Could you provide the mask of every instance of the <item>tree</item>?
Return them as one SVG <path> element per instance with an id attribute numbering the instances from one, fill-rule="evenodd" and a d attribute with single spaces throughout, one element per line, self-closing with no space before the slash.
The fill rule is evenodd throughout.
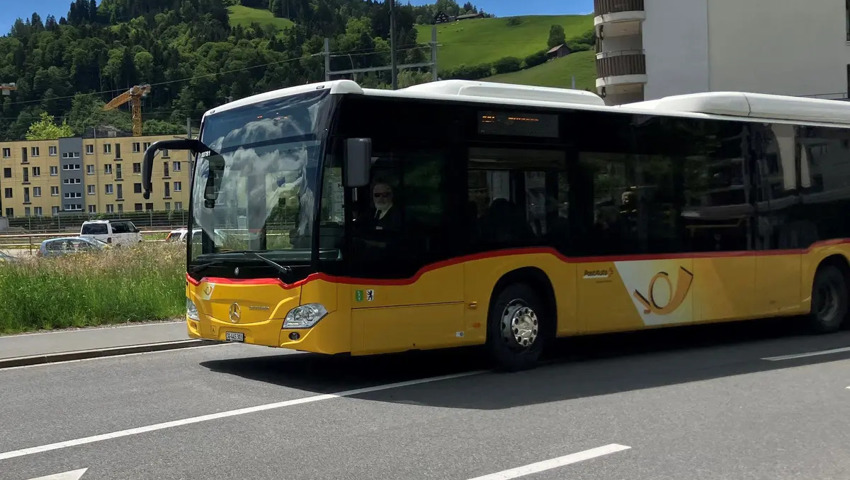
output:
<path id="1" fill-rule="evenodd" d="M 552 25 L 550 28 L 548 43 L 549 48 L 553 48 L 563 44 L 566 42 L 565 33 L 563 26 L 559 25 Z"/>
<path id="2" fill-rule="evenodd" d="M 54 140 L 59 138 L 70 137 L 74 136 L 74 132 L 64 119 L 62 125 L 56 125 L 54 121 L 54 117 L 49 115 L 47 112 L 42 112 L 39 121 L 31 124 L 25 136 L 27 140 Z"/>

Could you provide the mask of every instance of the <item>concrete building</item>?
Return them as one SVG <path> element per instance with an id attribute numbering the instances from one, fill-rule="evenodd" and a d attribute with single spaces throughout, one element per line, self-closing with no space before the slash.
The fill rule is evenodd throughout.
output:
<path id="1" fill-rule="evenodd" d="M 784 0 L 594 0 L 597 38 L 597 91 L 611 105 L 659 98 L 672 95 L 711 91 L 743 91 L 836 99 L 847 99 L 850 80 L 850 24 L 847 1 L 843 6 L 837 0 L 815 0 L 808 2 Z"/>
<path id="2" fill-rule="evenodd" d="M 30 141 L 0 142 L 0 212 L 7 218 L 53 216 L 61 213 L 116 213 L 136 211 L 181 211 L 188 208 L 190 177 L 188 155 L 183 152 L 173 155 L 163 151 L 154 161 L 153 182 L 154 189 L 150 199 L 144 200 L 142 196 L 141 169 L 144 151 L 150 144 L 159 140 L 176 138 L 169 136 L 86 138 L 78 137 L 47 141 Z"/>

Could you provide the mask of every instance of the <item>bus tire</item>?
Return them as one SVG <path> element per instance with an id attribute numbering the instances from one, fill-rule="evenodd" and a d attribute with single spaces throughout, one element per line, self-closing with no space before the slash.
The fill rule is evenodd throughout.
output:
<path id="1" fill-rule="evenodd" d="M 521 282 L 507 286 L 497 293 L 488 313 L 487 349 L 491 360 L 499 370 L 510 371 L 524 370 L 534 367 L 540 357 L 546 339 L 544 322 L 548 321 L 548 316 L 543 302 L 531 287 Z"/>
<path id="2" fill-rule="evenodd" d="M 828 264 L 822 266 L 817 270 L 813 284 L 811 310 L 808 316 L 809 327 L 815 333 L 831 333 L 840 329 L 848 314 L 848 284 L 845 275 L 837 266 Z"/>

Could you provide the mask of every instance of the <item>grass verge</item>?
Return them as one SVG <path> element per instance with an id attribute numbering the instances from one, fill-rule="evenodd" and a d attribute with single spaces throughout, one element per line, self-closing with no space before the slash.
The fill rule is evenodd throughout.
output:
<path id="1" fill-rule="evenodd" d="M 46 329 L 90 326 L 177 318 L 185 312 L 185 244 L 142 244 L 130 248 L 114 248 L 103 252 L 51 258 L 27 258 L 17 262 L 0 262 L 0 334 L 16 333 Z"/>

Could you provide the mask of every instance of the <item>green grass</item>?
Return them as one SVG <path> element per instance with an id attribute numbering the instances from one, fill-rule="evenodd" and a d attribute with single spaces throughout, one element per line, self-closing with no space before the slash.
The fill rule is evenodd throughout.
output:
<path id="1" fill-rule="evenodd" d="M 185 311 L 185 244 L 143 244 L 130 248 L 115 248 L 92 254 L 81 254 L 55 258 L 30 258 L 0 265 L 0 334 L 51 329 L 179 318 Z"/>
<path id="2" fill-rule="evenodd" d="M 239 5 L 228 7 L 230 24 L 233 26 L 240 25 L 244 27 L 249 27 L 254 22 L 264 26 L 271 25 L 279 30 L 283 30 L 293 25 L 291 20 L 283 18 L 276 18 L 269 10 L 265 9 L 252 8 Z"/>
<path id="3" fill-rule="evenodd" d="M 492 18 L 467 20 L 437 25 L 437 39 L 440 46 L 438 50 L 438 68 L 443 69 L 455 68 L 461 65 L 475 65 L 492 62 L 507 56 L 513 56 L 521 59 L 546 48 L 551 25 L 559 24 L 564 27 L 566 39 L 568 40 L 593 29 L 593 15 L 564 15 L 562 16 L 528 16 L 516 17 L 520 23 L 515 26 L 508 26 L 509 18 Z M 418 25 L 418 42 L 425 43 L 431 40 L 431 25 Z"/>
<path id="4" fill-rule="evenodd" d="M 543 64 L 526 70 L 493 76 L 483 79 L 485 81 L 538 86 L 567 88 L 571 88 L 571 76 L 575 75 L 576 89 L 588 89 L 592 92 L 596 93 L 595 82 L 596 78 L 595 55 L 593 51 L 583 51 L 574 53 L 562 58 L 549 61 Z"/>

